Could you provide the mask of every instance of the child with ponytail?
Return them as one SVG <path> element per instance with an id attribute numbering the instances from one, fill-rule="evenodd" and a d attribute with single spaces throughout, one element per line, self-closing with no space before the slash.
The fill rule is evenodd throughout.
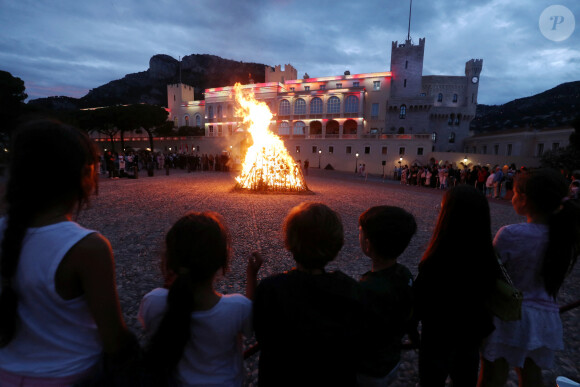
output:
<path id="1" fill-rule="evenodd" d="M 212 212 L 190 212 L 175 223 L 166 235 L 166 250 L 162 267 L 167 285 L 163 288 L 158 288 L 145 295 L 140 306 L 139 317 L 147 332 L 152 334 L 145 352 L 145 370 L 152 375 L 151 385 L 162 386 L 176 381 L 183 386 L 241 386 L 243 382 L 242 336 L 248 337 L 252 335 L 252 301 L 241 294 L 222 295 L 213 288 L 214 279 L 219 272 L 225 273 L 230 259 L 230 237 L 220 215 Z M 249 257 L 247 273 L 247 295 L 251 298 L 256 282 L 256 275 L 262 263 L 261 257 L 256 252 Z"/>
<path id="2" fill-rule="evenodd" d="M 515 285 L 524 295 L 521 320 L 515 321 L 504 321 L 494 318 L 495 329 L 485 342 L 480 380 L 480 386 L 500 386 L 505 384 L 510 367 L 516 367 L 521 386 L 543 385 L 541 370 L 552 368 L 555 351 L 563 349 L 563 330 L 556 298 L 566 276 L 571 271 L 580 251 L 580 231 L 579 226 L 580 212 L 576 202 L 568 199 L 568 186 L 564 177 L 554 169 L 540 169 L 523 173 L 516 179 L 512 205 L 517 213 L 526 217 L 528 222 L 502 227 L 495 236 L 494 247 Z"/>

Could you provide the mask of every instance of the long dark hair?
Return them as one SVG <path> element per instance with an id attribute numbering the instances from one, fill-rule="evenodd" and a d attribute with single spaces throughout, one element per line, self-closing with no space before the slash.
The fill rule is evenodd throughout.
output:
<path id="1" fill-rule="evenodd" d="M 191 212 L 179 219 L 172 227 L 166 235 L 166 251 L 162 265 L 169 291 L 167 298 L 167 308 L 158 328 L 151 338 L 147 346 L 145 360 L 147 365 L 156 370 L 156 375 L 169 375 L 174 371 L 182 356 L 190 337 L 191 323 L 191 315 L 194 309 L 194 290 L 195 284 L 211 279 L 220 268 L 225 272 L 228 265 L 230 254 L 230 238 L 221 216 L 213 212 Z"/>
<path id="2" fill-rule="evenodd" d="M 98 155 L 94 145 L 85 132 L 53 120 L 37 120 L 23 125 L 15 133 L 10 151 L 10 162 L 5 197 L 7 208 L 7 219 L 0 250 L 0 271 L 2 287 L 0 298 L 0 347 L 7 345 L 15 335 L 17 328 L 17 311 L 18 297 L 13 284 L 24 237 L 27 229 L 36 216 L 56 206 L 71 210 L 76 206 L 79 210 L 87 202 L 91 193 L 97 186 L 97 179 L 94 169 L 98 161 Z"/>
<path id="3" fill-rule="evenodd" d="M 515 187 L 516 193 L 525 195 L 531 210 L 547 218 L 549 229 L 549 240 L 547 249 L 544 256 L 542 271 L 545 288 L 549 295 L 555 298 L 566 276 L 572 269 L 580 252 L 580 210 L 577 202 L 567 199 L 568 191 L 568 185 L 565 179 L 558 171 L 551 169 L 539 169 L 520 174 L 516 180 Z"/>
<path id="4" fill-rule="evenodd" d="M 419 267 L 433 259 L 444 259 L 453 264 L 461 262 L 451 262 L 457 259 L 468 260 L 473 263 L 475 258 L 480 258 L 486 261 L 495 256 L 492 243 L 490 214 L 488 201 L 480 191 L 469 185 L 458 185 L 446 191 L 443 197 L 440 213 L 430 242 L 421 260 Z"/>

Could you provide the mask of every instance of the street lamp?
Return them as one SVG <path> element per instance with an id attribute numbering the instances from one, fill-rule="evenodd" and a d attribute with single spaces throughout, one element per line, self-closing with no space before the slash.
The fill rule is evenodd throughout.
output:
<path id="1" fill-rule="evenodd" d="M 356 175 L 357 171 L 358 161 L 359 153 L 356 153 L 355 156 L 356 157 L 355 162 L 355 171 L 354 171 Z"/>
<path id="2" fill-rule="evenodd" d="M 319 156 L 319 170 L 321 167 L 321 155 L 322 151 L 320 149 L 318 150 Z"/>

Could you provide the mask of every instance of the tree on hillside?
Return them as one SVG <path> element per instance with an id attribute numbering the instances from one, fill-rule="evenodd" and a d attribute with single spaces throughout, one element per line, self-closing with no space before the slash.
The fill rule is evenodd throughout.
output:
<path id="1" fill-rule="evenodd" d="M 25 87 L 24 82 L 20 78 L 12 76 L 9 72 L 4 71 L 0 71 L 0 105 L 2 108 L 0 115 L 0 141 L 2 141 L 4 146 L 10 141 L 11 134 L 19 117 L 25 110 L 24 100 L 28 97 L 25 91 Z"/>
<path id="2" fill-rule="evenodd" d="M 148 134 L 150 143 L 150 149 L 154 151 L 154 143 L 153 138 L 157 133 L 158 128 L 162 130 L 166 127 L 168 113 L 164 108 L 157 106 L 144 104 L 130 105 L 133 113 L 137 119 L 138 126 L 145 130 Z"/>
<path id="3" fill-rule="evenodd" d="M 580 116 L 573 121 L 572 125 L 574 128 L 574 133 L 571 134 L 569 139 L 570 143 L 566 148 L 550 151 L 543 154 L 541 158 L 541 162 L 542 166 L 569 171 L 580 170 Z"/>
<path id="4" fill-rule="evenodd" d="M 108 136 L 111 142 L 111 149 L 114 153 L 115 145 L 114 137 L 119 131 L 116 121 L 116 112 L 115 107 L 107 107 L 91 110 L 81 110 L 77 112 L 77 118 L 79 127 L 89 132 L 97 132 Z"/>

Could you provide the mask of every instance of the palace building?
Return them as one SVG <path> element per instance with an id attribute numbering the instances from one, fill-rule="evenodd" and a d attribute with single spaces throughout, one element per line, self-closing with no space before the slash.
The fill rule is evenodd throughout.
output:
<path id="1" fill-rule="evenodd" d="M 281 137 L 290 153 L 298 160 L 309 159 L 311 167 L 331 165 L 334 169 L 350 171 L 363 162 L 370 173 L 388 173 L 398 164 L 427 163 L 434 152 L 464 152 L 464 141 L 469 135 L 469 124 L 475 115 L 480 74 L 482 70 L 483 59 L 471 59 L 465 63 L 465 76 L 423 75 L 425 38 L 414 44 L 410 38 L 403 43 L 392 42 L 390 71 L 362 74 L 351 74 L 347 71 L 342 75 L 311 78 L 306 74 L 302 79 L 298 79 L 297 70 L 289 64 L 273 68 L 266 66 L 265 83 L 243 85 L 243 89 L 250 89 L 257 99 L 266 102 L 274 116 L 269 129 Z M 197 126 L 205 128 L 204 151 L 235 151 L 239 137 L 239 119 L 235 115 L 233 86 L 205 89 L 205 100 L 195 102 L 193 87 L 183 84 L 173 84 L 167 86 L 169 119 L 178 126 Z M 200 140 L 192 141 L 188 148 L 200 150 Z"/>

